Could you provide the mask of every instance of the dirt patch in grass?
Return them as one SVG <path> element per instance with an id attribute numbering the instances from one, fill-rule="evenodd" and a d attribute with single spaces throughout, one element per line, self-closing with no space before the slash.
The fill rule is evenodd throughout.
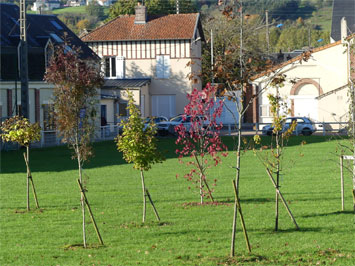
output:
<path id="1" fill-rule="evenodd" d="M 120 225 L 120 228 L 128 229 L 137 228 L 144 228 L 157 227 L 161 227 L 171 225 L 171 223 L 167 222 L 148 222 L 144 223 L 134 222 L 128 222 L 130 223 L 125 223 Z"/>
<path id="2" fill-rule="evenodd" d="M 75 250 L 73 251 L 80 249 L 98 249 L 103 247 L 102 245 L 98 244 L 88 244 L 86 248 L 84 248 L 83 244 L 68 244 L 63 247 L 65 251 L 66 250 Z"/>
<path id="3" fill-rule="evenodd" d="M 204 203 L 196 202 L 190 202 L 184 203 L 183 202 L 182 207 L 187 208 L 195 207 L 208 206 L 232 206 L 232 203 L 223 202 L 219 202 L 215 201 L 217 202 L 202 202 Z"/>

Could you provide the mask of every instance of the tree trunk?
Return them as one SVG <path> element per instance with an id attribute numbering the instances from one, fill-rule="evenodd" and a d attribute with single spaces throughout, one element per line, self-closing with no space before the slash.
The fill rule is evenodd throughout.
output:
<path id="1" fill-rule="evenodd" d="M 202 205 L 203 201 L 203 176 L 200 172 L 200 183 L 199 181 L 200 185 L 200 202 Z"/>
<path id="2" fill-rule="evenodd" d="M 280 173 L 280 164 L 279 151 L 279 147 L 278 145 L 277 147 L 277 166 L 276 179 L 276 183 L 275 200 L 275 231 L 278 231 L 279 213 L 279 192 L 278 194 L 280 179 L 279 181 Z M 277 140 L 277 146 L 278 144 L 278 142 Z M 279 136 L 275 137 L 278 138 L 278 137 Z"/>
<path id="3" fill-rule="evenodd" d="M 240 106 L 241 103 L 239 103 L 238 111 L 240 107 L 241 108 L 239 112 L 238 123 L 238 141 L 237 152 L 236 171 L 236 186 L 237 192 L 239 195 L 239 189 L 240 171 L 241 152 L 241 141 L 242 121 L 242 115 L 241 115 L 243 110 Z"/>
<path id="4" fill-rule="evenodd" d="M 81 193 L 81 198 L 80 198 L 82 210 L 82 223 L 83 241 L 83 245 L 85 249 L 87 247 L 86 240 L 85 215 L 85 202 L 83 193 Z M 82 167 L 80 155 L 78 155 L 78 159 L 79 175 L 79 179 L 81 184 L 84 190 L 82 175 Z"/>
<path id="5" fill-rule="evenodd" d="M 143 200 L 143 216 L 142 220 L 144 224 L 146 217 L 146 191 L 144 179 L 144 174 L 142 168 L 141 171 L 141 178 L 142 184 Z"/>
<path id="6" fill-rule="evenodd" d="M 26 166 L 28 167 L 26 167 L 27 173 L 27 183 L 26 181 L 27 189 L 27 211 L 31 210 L 30 209 L 29 192 L 29 184 L 30 180 L 29 163 L 29 146 L 26 146 L 26 154 L 27 162 Z"/>

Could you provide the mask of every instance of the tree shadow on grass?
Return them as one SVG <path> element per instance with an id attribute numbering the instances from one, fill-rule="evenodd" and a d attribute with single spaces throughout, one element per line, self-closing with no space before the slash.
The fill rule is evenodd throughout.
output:
<path id="1" fill-rule="evenodd" d="M 254 230 L 259 234 L 279 234 L 290 233 L 301 232 L 299 233 L 308 232 L 319 232 L 323 230 L 324 230 L 324 228 L 318 227 L 302 227 L 302 225 L 299 229 L 292 227 L 285 229 L 278 229 L 278 231 L 275 231 L 274 228 L 263 229 L 262 231 L 258 230 Z M 248 231 L 250 231 L 249 229 Z"/>
<path id="2" fill-rule="evenodd" d="M 77 161 L 71 159 L 73 152 L 65 145 L 56 147 L 31 149 L 30 154 L 30 165 L 32 173 L 39 172 L 59 172 L 77 169 Z M 113 140 L 109 141 L 98 142 L 93 144 L 94 152 L 94 157 L 84 164 L 84 169 L 89 169 L 117 165 L 128 164 L 123 160 L 122 153 L 117 151 L 115 142 Z M 24 150 L 20 150 L 7 152 L 1 151 L 0 156 L 1 165 L 0 173 L 26 173 L 26 167 L 23 158 L 23 154 Z M 158 148 L 167 160 L 168 159 L 177 158 L 175 151 L 177 147 L 175 144 L 176 137 L 169 137 L 165 138 L 158 138 Z M 288 146 L 298 145 L 304 140 L 308 143 L 316 143 L 329 141 L 329 136 L 313 136 L 309 137 L 296 136 L 289 142 Z M 234 145 L 235 141 L 234 137 L 223 137 L 223 142 L 228 146 L 230 151 L 234 150 Z M 270 141 L 267 136 L 262 142 L 269 143 Z"/>
<path id="3" fill-rule="evenodd" d="M 322 213 L 315 214 L 311 214 L 299 216 L 305 218 L 317 217 L 321 217 L 335 215 L 340 215 L 344 214 L 345 215 L 350 215 L 355 213 L 352 211 L 338 211 L 334 212 Z"/>
<path id="4" fill-rule="evenodd" d="M 36 172 L 59 172 L 71 170 L 75 170 L 78 168 L 76 159 L 72 160 L 73 151 L 66 146 L 60 146 L 56 147 L 42 148 L 30 149 L 30 162 L 31 172 L 35 175 Z M 84 169 L 89 169 L 115 165 L 120 165 L 127 164 L 124 160 L 121 152 L 117 152 L 115 141 L 106 141 L 102 142 L 93 143 L 94 156 L 87 161 L 84 165 Z M 26 173 L 26 167 L 23 158 L 24 149 L 14 151 L 2 152 L 0 154 L 1 165 L 0 173 L 10 174 L 15 173 Z M 166 159 L 177 158 L 175 152 L 176 148 L 174 140 L 170 138 L 168 139 L 159 139 L 158 143 L 158 147 Z"/>

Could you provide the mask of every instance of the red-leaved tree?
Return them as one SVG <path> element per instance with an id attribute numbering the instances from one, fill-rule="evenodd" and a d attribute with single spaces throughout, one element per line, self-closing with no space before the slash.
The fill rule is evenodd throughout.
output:
<path id="1" fill-rule="evenodd" d="M 84 162 L 92 155 L 91 142 L 95 132 L 95 124 L 97 120 L 98 90 L 104 82 L 98 62 L 93 54 L 92 57 L 84 59 L 80 50 L 76 48 L 68 49 L 69 45 L 55 46 L 55 51 L 46 70 L 45 80 L 55 85 L 53 90 L 54 102 L 54 112 L 56 125 L 63 142 L 68 144 L 74 151 L 73 159 L 77 159 L 79 174 L 79 183 L 81 191 L 81 201 L 83 224 L 83 244 L 86 248 L 85 215 L 85 205 L 88 205 L 84 192 L 83 175 L 82 171 Z M 96 232 L 99 234 L 94 222 Z M 101 236 L 99 241 L 102 242 Z"/>
<path id="2" fill-rule="evenodd" d="M 216 88 L 208 84 L 205 88 L 201 90 L 194 89 L 191 94 L 187 95 L 189 101 L 184 110 L 185 114 L 183 119 L 186 121 L 187 117 L 191 121 L 189 124 L 183 123 L 175 127 L 175 131 L 179 134 L 175 143 L 182 148 L 175 150 L 179 157 L 180 163 L 184 163 L 183 158 L 188 156 L 191 158 L 186 163 L 187 166 L 191 167 L 190 171 L 184 176 L 187 180 L 193 182 L 199 190 L 201 202 L 202 203 L 205 196 L 214 201 L 212 194 L 213 190 L 208 183 L 206 175 L 206 170 L 212 166 L 217 166 L 221 161 L 220 153 L 223 156 L 227 156 L 227 148 L 222 142 L 220 135 L 221 124 L 216 121 L 221 116 L 223 108 L 223 101 L 216 101 Z M 217 181 L 215 178 L 213 184 L 215 187 Z"/>

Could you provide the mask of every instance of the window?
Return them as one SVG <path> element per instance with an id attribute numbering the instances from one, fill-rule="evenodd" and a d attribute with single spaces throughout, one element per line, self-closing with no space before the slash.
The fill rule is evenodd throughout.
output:
<path id="1" fill-rule="evenodd" d="M 125 78 L 125 64 L 124 57 L 105 57 L 104 60 L 104 67 L 105 77 L 108 78 Z"/>
<path id="2" fill-rule="evenodd" d="M 157 56 L 156 69 L 156 77 L 162 79 L 168 79 L 170 76 L 170 56 L 168 55 L 159 55 Z"/>
<path id="3" fill-rule="evenodd" d="M 269 105 L 260 105 L 260 107 L 259 112 L 261 117 L 268 117 L 270 116 Z"/>
<path id="4" fill-rule="evenodd" d="M 50 35 L 52 38 L 53 39 L 58 43 L 63 43 L 63 41 L 58 35 L 54 33 L 50 33 Z"/>
<path id="5" fill-rule="evenodd" d="M 50 20 L 51 23 L 55 28 L 59 30 L 63 30 L 62 26 L 57 23 L 56 21 L 52 20 Z"/>
<path id="6" fill-rule="evenodd" d="M 55 128 L 54 110 L 54 108 L 53 104 L 44 104 L 42 105 L 43 109 L 43 130 L 47 131 L 56 129 Z"/>
<path id="7" fill-rule="evenodd" d="M 128 116 L 127 103 L 125 102 L 120 102 L 119 105 L 119 116 L 126 117 Z"/>

